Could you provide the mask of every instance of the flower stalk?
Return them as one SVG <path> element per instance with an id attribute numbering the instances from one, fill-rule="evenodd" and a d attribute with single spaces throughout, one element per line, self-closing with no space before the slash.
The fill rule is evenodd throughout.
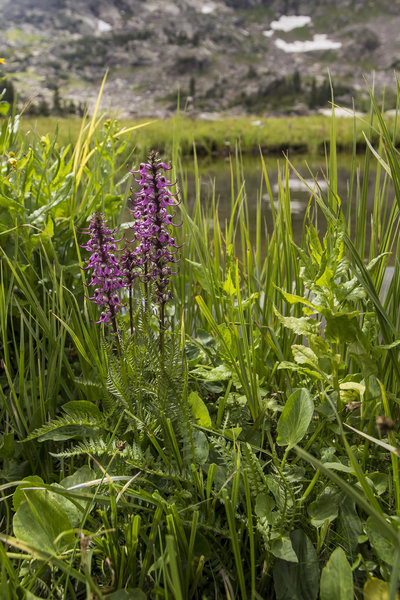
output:
<path id="1" fill-rule="evenodd" d="M 84 269 L 92 269 L 92 275 L 87 287 L 95 286 L 93 294 L 89 299 L 98 305 L 103 309 L 99 319 L 96 323 L 102 322 L 106 323 L 111 321 L 112 327 L 115 335 L 117 347 L 120 353 L 120 346 L 116 318 L 117 313 L 123 305 L 118 291 L 123 287 L 123 278 L 124 274 L 120 267 L 119 259 L 115 253 L 117 252 L 117 242 L 114 237 L 116 230 L 111 230 L 105 225 L 104 214 L 97 212 L 92 217 L 88 228 L 81 233 L 91 236 L 86 245 L 81 246 L 91 253 L 87 265 Z"/>
<path id="2" fill-rule="evenodd" d="M 138 264 L 142 266 L 142 275 L 145 287 L 145 297 L 149 281 L 154 284 L 154 299 L 159 305 L 159 339 L 161 352 L 164 348 L 165 314 L 165 304 L 173 296 L 169 287 L 170 277 L 173 273 L 171 265 L 178 262 L 177 252 L 181 246 L 176 245 L 175 239 L 171 233 L 173 227 L 180 226 L 172 222 L 176 212 L 169 213 L 169 209 L 179 205 L 178 192 L 172 193 L 171 189 L 177 182 L 171 182 L 164 174 L 172 168 L 161 160 L 157 153 L 153 151 L 149 155 L 147 162 L 141 164 L 138 170 L 131 172 L 139 176 L 134 179 L 141 187 L 138 192 L 133 192 L 130 198 L 131 210 L 135 220 L 133 225 L 134 239 L 137 243 L 136 249 Z"/>

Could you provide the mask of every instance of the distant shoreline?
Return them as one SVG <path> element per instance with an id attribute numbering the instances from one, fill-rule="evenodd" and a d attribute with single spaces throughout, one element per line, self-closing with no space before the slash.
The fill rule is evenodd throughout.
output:
<path id="1" fill-rule="evenodd" d="M 120 130 L 124 127 L 128 128 L 137 123 L 150 122 L 150 124 L 130 133 L 132 141 L 140 154 L 147 152 L 151 148 L 156 148 L 162 152 L 170 152 L 174 138 L 178 141 L 182 156 L 196 154 L 200 156 L 228 155 L 233 153 L 239 143 L 241 153 L 281 155 L 287 152 L 291 154 L 324 154 L 331 137 L 332 118 L 325 115 L 317 114 L 311 116 L 279 117 L 215 117 L 211 120 L 203 120 L 182 116 L 165 119 L 109 120 L 104 115 L 104 124 Z M 338 152 L 362 151 L 367 146 L 364 133 L 373 145 L 378 139 L 378 131 L 367 115 L 352 117 L 335 116 L 335 132 Z M 42 117 L 23 116 L 22 127 L 25 132 L 36 130 L 38 136 L 51 135 L 58 126 L 58 139 L 61 147 L 77 139 L 81 123 L 80 118 Z M 396 122 L 394 115 L 389 114 L 386 120 L 389 131 L 392 135 Z M 354 131 L 356 127 L 356 147 L 354 147 Z M 396 143 L 400 142 L 400 135 L 396 132 Z"/>

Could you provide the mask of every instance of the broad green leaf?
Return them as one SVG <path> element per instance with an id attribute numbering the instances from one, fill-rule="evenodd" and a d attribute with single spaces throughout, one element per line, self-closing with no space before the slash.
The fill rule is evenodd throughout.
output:
<path id="1" fill-rule="evenodd" d="M 71 524 L 67 514 L 62 505 L 46 490 L 25 490 L 24 493 L 26 500 L 20 503 L 13 519 L 14 535 L 19 539 L 52 554 L 57 554 L 73 546 L 75 537 L 71 529 Z M 53 542 L 58 538 L 57 545 Z M 64 532 L 68 533 L 59 538 Z"/>
<path id="2" fill-rule="evenodd" d="M 318 334 L 320 325 L 314 320 L 310 318 L 304 317 L 286 317 L 282 316 L 279 312 L 275 310 L 275 313 L 279 320 L 283 325 L 291 330 L 295 333 L 299 335 L 306 335 L 306 336 Z"/>
<path id="3" fill-rule="evenodd" d="M 366 524 L 366 532 L 369 540 L 372 546 L 380 559 L 390 565 L 393 565 L 394 555 L 396 547 L 394 543 L 385 536 L 382 532 L 380 527 L 372 517 L 368 517 Z"/>
<path id="4" fill-rule="evenodd" d="M 276 557 L 284 560 L 288 562 L 298 563 L 298 559 L 296 554 L 293 549 L 291 541 L 289 537 L 285 536 L 286 537 L 281 537 L 273 541 L 270 548 L 270 552 Z"/>
<path id="5" fill-rule="evenodd" d="M 258 517 L 262 519 L 266 519 L 268 523 L 273 523 L 277 517 L 277 513 L 274 513 L 273 510 L 276 505 L 273 497 L 265 491 L 258 494 L 256 498 L 255 509 L 255 513 Z"/>
<path id="6" fill-rule="evenodd" d="M 99 420 L 99 422 L 102 421 L 102 415 L 98 407 L 92 402 L 82 400 L 74 401 L 76 400 L 65 403 L 61 408 L 69 415 L 76 415 L 78 414 L 93 417 Z"/>
<path id="7" fill-rule="evenodd" d="M 86 423 L 82 424 L 72 425 L 65 425 L 59 424 L 59 426 L 37 437 L 39 442 L 43 442 L 48 440 L 59 441 L 63 441 L 71 439 L 78 437 L 83 437 L 94 436 L 98 430 L 98 425 L 95 421 L 94 423 L 90 425 Z"/>
<path id="8" fill-rule="evenodd" d="M 24 491 L 27 488 L 32 488 L 44 486 L 44 482 L 42 478 L 36 475 L 32 475 L 23 479 L 23 483 L 19 484 L 15 490 L 13 496 L 13 507 L 15 511 L 16 511 L 21 503 L 26 500 L 26 497 Z"/>
<path id="9" fill-rule="evenodd" d="M 338 517 L 337 526 L 338 534 L 344 549 L 348 555 L 355 553 L 359 543 L 359 538 L 362 533 L 362 524 L 355 508 L 355 504 L 351 499 L 346 497 L 340 506 L 339 519 Z"/>
<path id="10" fill-rule="evenodd" d="M 284 296 L 285 300 L 291 304 L 301 303 L 305 305 L 314 311 L 319 311 L 319 307 L 313 304 L 305 298 L 304 297 L 289 293 L 279 288 L 277 288 L 281 293 Z"/>
<path id="11" fill-rule="evenodd" d="M 236 291 L 236 289 L 233 283 L 231 275 L 231 271 L 229 269 L 228 275 L 223 285 L 223 290 L 229 295 L 235 295 Z"/>
<path id="12" fill-rule="evenodd" d="M 293 548 L 298 559 L 298 563 L 289 562 L 282 559 L 278 559 L 273 570 L 273 576 L 276 598 L 276 600 L 316 600 L 318 595 L 320 574 L 317 554 L 310 540 L 302 530 L 296 530 L 290 536 Z"/>
<path id="13" fill-rule="evenodd" d="M 48 234 L 51 239 L 54 235 L 54 223 L 53 219 L 49 215 L 45 229 L 47 236 Z"/>
<path id="14" fill-rule="evenodd" d="M 198 464 L 205 464 L 207 461 L 209 453 L 209 446 L 207 438 L 204 432 L 196 429 L 193 433 L 193 438 L 195 454 L 195 457 Z"/>
<path id="15" fill-rule="evenodd" d="M 80 484 L 92 481 L 96 478 L 96 473 L 91 468 L 86 465 L 81 467 L 71 475 L 63 479 L 60 483 L 65 489 L 70 489 Z"/>
<path id="16" fill-rule="evenodd" d="M 31 489 L 29 488 L 37 488 L 44 487 L 45 484 L 41 478 L 37 476 L 28 476 L 16 489 L 13 496 L 13 504 L 14 510 L 18 510 L 21 503 L 26 501 L 30 492 L 38 493 L 46 490 Z M 53 499 L 63 507 L 68 516 L 70 522 L 73 527 L 77 526 L 80 522 L 83 511 L 83 507 L 82 509 L 63 495 L 46 489 L 47 497 L 50 502 Z M 72 479 L 82 470 L 89 470 L 94 476 L 94 472 L 85 466 L 78 470 L 78 472 L 69 478 L 66 479 Z M 59 487 L 64 492 L 65 486 L 55 483 L 51 486 L 54 488 Z"/>
<path id="17" fill-rule="evenodd" d="M 208 381 L 222 381 L 229 380 L 232 376 L 232 371 L 225 365 L 218 365 L 220 366 L 211 369 L 207 369 L 204 367 L 199 367 L 191 371 L 191 375 L 196 377 Z"/>
<path id="18" fill-rule="evenodd" d="M 329 287 L 331 281 L 334 274 L 333 274 L 332 270 L 327 267 L 326 267 L 323 273 L 316 281 L 316 285 L 323 287 Z"/>
<path id="19" fill-rule="evenodd" d="M 203 427 L 210 428 L 212 427 L 212 423 L 207 406 L 201 398 L 195 392 L 191 392 L 188 398 L 188 401 L 192 411 L 192 413 L 197 422 L 197 424 Z"/>
<path id="20" fill-rule="evenodd" d="M 382 495 L 386 490 L 388 486 L 389 479 L 388 474 L 384 473 L 376 472 L 378 473 L 373 473 L 369 474 L 369 477 L 371 481 L 372 481 L 377 494 Z"/>
<path id="21" fill-rule="evenodd" d="M 320 600 L 353 600 L 354 596 L 352 569 L 346 558 L 345 553 L 341 547 L 337 547 L 332 554 L 329 559 L 321 574 L 320 589 Z"/>
<path id="22" fill-rule="evenodd" d="M 329 522 L 333 521 L 338 515 L 338 508 L 339 510 L 338 501 L 339 495 L 337 491 L 331 487 L 327 487 L 322 492 L 308 507 L 308 513 L 310 517 L 312 525 L 317 528 L 322 526 L 326 521 Z"/>
<path id="23" fill-rule="evenodd" d="M 68 499 L 65 495 L 54 492 L 49 490 L 50 497 L 51 497 L 63 507 L 68 517 L 71 527 L 78 527 L 81 522 L 82 517 L 84 512 L 84 507 L 79 501 L 77 504 Z M 57 488 L 65 494 L 65 487 L 57 483 L 53 483 L 52 486 L 52 490 L 57 489 Z"/>
<path id="24" fill-rule="evenodd" d="M 318 366 L 318 358 L 311 348 L 303 345 L 292 345 L 291 347 L 294 359 L 296 363 L 301 364 L 310 364 L 314 366 Z"/>
<path id="25" fill-rule="evenodd" d="M 348 343 L 353 342 L 360 336 L 361 332 L 358 317 L 355 313 L 347 313 L 333 314 L 325 313 L 326 320 L 325 335 L 326 339 L 336 343 Z"/>
<path id="26" fill-rule="evenodd" d="M 389 600 L 389 584 L 386 582 L 375 577 L 371 577 L 365 584 L 363 590 L 363 600 Z M 396 593 L 395 600 L 400 600 L 400 595 Z"/>
<path id="27" fill-rule="evenodd" d="M 287 369 L 288 370 L 295 371 L 299 374 L 304 374 L 308 375 L 313 378 L 318 380 L 322 380 L 324 379 L 323 375 L 314 369 L 306 367 L 300 367 L 297 363 L 285 361 L 282 361 L 278 366 L 279 370 Z"/>
<path id="28" fill-rule="evenodd" d="M 349 390 L 357 392 L 360 396 L 362 400 L 363 397 L 365 392 L 365 385 L 362 384 L 354 381 L 345 381 L 339 385 L 340 390 L 347 391 Z"/>
<path id="29" fill-rule="evenodd" d="M 237 439 L 241 433 L 242 432 L 242 428 L 240 427 L 234 427 L 230 428 L 224 429 L 224 432 L 223 432 L 225 436 L 231 439 Z"/>
<path id="30" fill-rule="evenodd" d="M 278 435 L 277 440 L 277 445 L 292 447 L 301 441 L 306 434 L 312 418 L 314 410 L 314 403 L 308 389 L 301 388 L 294 391 L 289 397 L 280 416 L 277 426 Z"/>

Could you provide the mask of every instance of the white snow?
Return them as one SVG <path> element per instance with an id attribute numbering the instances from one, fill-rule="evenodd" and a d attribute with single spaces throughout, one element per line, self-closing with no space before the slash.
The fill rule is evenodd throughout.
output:
<path id="1" fill-rule="evenodd" d="M 213 3 L 209 3 L 207 4 L 203 4 L 200 9 L 200 12 L 203 14 L 210 14 L 215 11 L 216 7 L 217 6 Z"/>
<path id="2" fill-rule="evenodd" d="M 100 19 L 97 19 L 97 28 L 98 32 L 102 33 L 111 31 L 112 30 L 112 26 L 108 23 Z"/>
<path id="3" fill-rule="evenodd" d="M 287 16 L 283 15 L 276 21 L 272 21 L 270 25 L 273 30 L 278 31 L 283 31 L 288 32 L 300 27 L 302 27 L 311 23 L 311 17 L 307 16 Z"/>
<path id="4" fill-rule="evenodd" d="M 275 45 L 280 49 L 287 53 L 301 53 L 305 52 L 327 50 L 340 48 L 342 46 L 341 42 L 335 42 L 328 39 L 326 34 L 317 34 L 313 36 L 313 40 L 303 41 L 297 41 L 289 43 L 281 39 L 275 40 Z"/>
<path id="5" fill-rule="evenodd" d="M 262 32 L 264 36 L 269 38 L 270 37 L 274 34 L 274 31 L 272 30 L 265 30 Z"/>

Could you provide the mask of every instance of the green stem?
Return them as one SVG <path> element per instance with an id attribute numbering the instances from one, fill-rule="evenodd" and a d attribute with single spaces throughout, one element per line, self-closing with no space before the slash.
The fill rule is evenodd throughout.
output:
<path id="1" fill-rule="evenodd" d="M 317 470 L 313 478 L 304 493 L 299 502 L 301 503 L 305 501 L 313 489 L 319 478 L 320 472 L 321 471 Z"/>
<path id="2" fill-rule="evenodd" d="M 159 329 L 159 339 L 160 351 L 162 359 L 163 364 L 164 362 L 164 342 L 165 320 L 165 303 L 161 301 L 160 308 Z"/>
<path id="3" fill-rule="evenodd" d="M 281 462 L 280 468 L 282 471 L 284 467 L 289 453 L 291 448 L 287 447 L 284 454 L 283 458 Z"/>
<path id="4" fill-rule="evenodd" d="M 133 308 L 132 289 L 132 284 L 129 288 L 129 306 L 130 324 L 131 336 L 133 336 L 134 332 L 133 313 Z"/>
<path id="5" fill-rule="evenodd" d="M 111 321 L 114 334 L 116 342 L 116 345 L 118 353 L 120 359 L 122 359 L 122 353 L 121 348 L 116 321 L 116 317 L 114 307 L 115 306 L 109 305 L 110 310 L 111 314 Z"/>

